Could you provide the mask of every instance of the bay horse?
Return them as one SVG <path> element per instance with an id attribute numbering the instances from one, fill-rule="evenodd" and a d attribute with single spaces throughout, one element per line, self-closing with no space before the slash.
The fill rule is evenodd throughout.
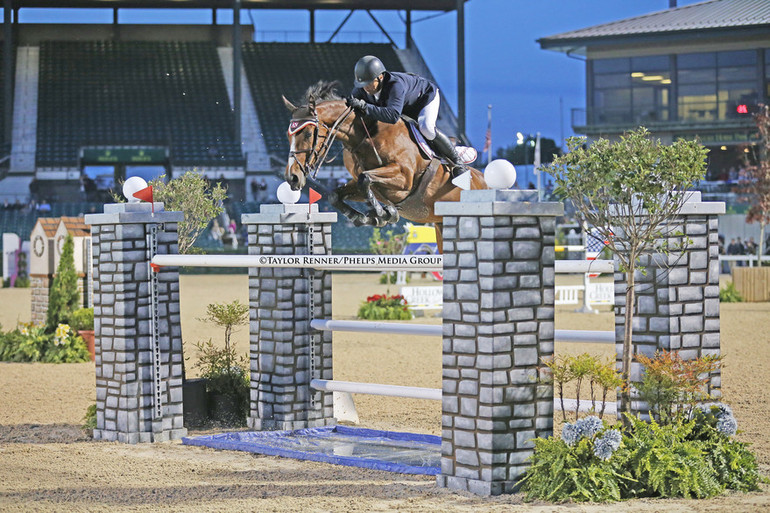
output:
<path id="1" fill-rule="evenodd" d="M 459 201 L 461 190 L 451 183 L 451 168 L 438 160 L 424 157 L 410 136 L 408 127 L 402 117 L 396 124 L 389 124 L 370 119 L 351 108 L 335 92 L 336 84 L 322 81 L 308 89 L 305 95 L 305 105 L 296 106 L 283 96 L 284 103 L 292 114 L 288 134 L 290 150 L 284 177 L 293 190 L 301 190 L 324 163 L 335 139 L 343 144 L 343 162 L 352 177 L 346 184 L 325 194 L 331 205 L 358 226 L 369 225 L 380 227 L 388 223 L 396 223 L 400 216 L 419 224 L 434 223 L 439 251 L 442 247 L 441 226 L 443 218 L 434 213 L 434 203 L 441 201 Z M 488 189 L 483 176 L 478 170 L 470 168 L 472 189 Z M 369 207 L 367 213 L 362 213 L 347 204 L 346 200 L 366 203 Z"/>

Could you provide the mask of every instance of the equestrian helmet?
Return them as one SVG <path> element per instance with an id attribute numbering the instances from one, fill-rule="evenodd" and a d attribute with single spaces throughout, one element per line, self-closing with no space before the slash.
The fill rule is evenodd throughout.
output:
<path id="1" fill-rule="evenodd" d="M 380 59 L 370 54 L 359 59 L 356 64 L 354 70 L 354 82 L 356 87 L 363 87 L 370 83 L 381 74 L 386 71 L 385 67 Z"/>

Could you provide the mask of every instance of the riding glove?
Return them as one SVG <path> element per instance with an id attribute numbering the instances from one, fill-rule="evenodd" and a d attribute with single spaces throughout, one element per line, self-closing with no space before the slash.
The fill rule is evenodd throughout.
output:
<path id="1" fill-rule="evenodd" d="M 366 112 L 367 103 L 363 100 L 358 98 L 348 96 L 346 99 L 346 105 L 354 109 L 362 112 Z"/>

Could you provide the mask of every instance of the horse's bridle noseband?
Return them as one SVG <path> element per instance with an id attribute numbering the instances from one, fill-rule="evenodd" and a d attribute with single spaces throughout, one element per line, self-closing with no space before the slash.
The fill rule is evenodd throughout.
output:
<path id="1" fill-rule="evenodd" d="M 313 118 L 308 117 L 299 119 L 292 119 L 288 131 L 288 135 L 293 136 L 304 130 L 309 125 L 313 125 L 314 128 L 313 135 L 312 147 L 304 150 L 290 150 L 289 155 L 290 158 L 294 157 L 294 162 L 298 165 L 305 176 L 312 174 L 312 178 L 315 178 L 321 166 L 325 161 L 330 151 L 340 126 L 350 114 L 354 110 L 348 106 L 335 121 L 331 128 L 318 118 L 317 114 L 313 110 Z M 301 154 L 310 154 L 302 164 L 295 156 Z M 326 130 L 326 135 L 320 135 L 319 124 L 323 126 Z M 323 139 L 321 146 L 316 148 L 317 143 L 319 138 Z"/>

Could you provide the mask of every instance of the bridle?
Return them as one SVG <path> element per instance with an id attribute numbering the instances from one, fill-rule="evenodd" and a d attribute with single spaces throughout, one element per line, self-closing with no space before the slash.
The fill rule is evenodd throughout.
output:
<path id="1" fill-rule="evenodd" d="M 347 107 L 337 118 L 331 127 L 319 119 L 314 109 L 311 110 L 313 116 L 297 119 L 292 119 L 289 126 L 288 133 L 289 136 L 294 136 L 304 130 L 307 126 L 312 125 L 314 129 L 312 138 L 313 138 L 311 147 L 303 150 L 290 150 L 289 157 L 294 158 L 294 162 L 298 165 L 305 176 L 312 176 L 314 180 L 320 168 L 325 162 L 341 125 L 353 111 L 352 107 Z M 300 162 L 295 156 L 305 153 L 306 157 L 304 163 Z M 323 126 L 326 130 L 325 134 L 320 134 L 319 125 Z M 322 140 L 321 144 L 317 147 L 318 139 Z"/>

